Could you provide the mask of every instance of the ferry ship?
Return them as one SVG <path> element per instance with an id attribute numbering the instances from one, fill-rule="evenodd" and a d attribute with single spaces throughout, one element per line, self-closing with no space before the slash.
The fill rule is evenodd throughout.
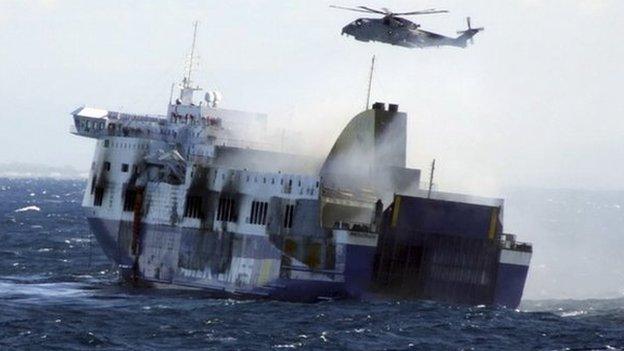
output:
<path id="1" fill-rule="evenodd" d="M 271 142 L 266 115 L 220 108 L 220 95 L 209 91 L 200 102 L 194 96 L 200 89 L 191 82 L 193 51 L 191 62 L 179 87 L 179 97 L 168 104 L 166 115 L 155 116 L 81 107 L 72 112 L 72 134 L 97 140 L 82 204 L 90 227 L 107 257 L 118 267 L 121 277 L 132 284 L 202 289 L 216 296 L 240 298 L 266 298 L 291 301 L 313 301 L 344 298 L 385 298 L 430 299 L 456 303 L 499 305 L 516 308 L 521 300 L 533 247 L 502 231 L 504 200 L 442 192 L 421 185 L 421 170 L 406 167 L 406 114 L 395 104 L 376 103 L 350 119 L 324 160 L 291 152 Z"/>

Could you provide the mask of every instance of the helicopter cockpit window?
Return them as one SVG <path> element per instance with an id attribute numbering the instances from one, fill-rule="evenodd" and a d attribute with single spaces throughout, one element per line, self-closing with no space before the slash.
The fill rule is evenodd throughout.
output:
<path id="1" fill-rule="evenodd" d="M 359 19 L 355 21 L 355 25 L 360 26 L 364 23 L 363 22 L 361 19 Z"/>

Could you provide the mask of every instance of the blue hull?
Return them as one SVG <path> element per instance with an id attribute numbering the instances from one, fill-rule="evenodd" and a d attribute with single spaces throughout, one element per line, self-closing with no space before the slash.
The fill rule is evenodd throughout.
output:
<path id="1" fill-rule="evenodd" d="M 519 306 L 524 288 L 529 267 L 526 265 L 522 265 L 501 263 L 498 268 L 496 285 L 494 299 L 494 304 L 506 307 L 515 308 Z"/>

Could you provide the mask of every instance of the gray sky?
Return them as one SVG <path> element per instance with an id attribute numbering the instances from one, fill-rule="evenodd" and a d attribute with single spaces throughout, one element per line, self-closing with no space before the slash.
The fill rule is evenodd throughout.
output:
<path id="1" fill-rule="evenodd" d="M 88 168 L 94 143 L 68 134 L 69 112 L 81 105 L 135 112 L 165 113 L 171 82 L 180 80 L 195 18 L 200 21 L 199 44 L 201 67 L 196 79 L 204 88 L 219 89 L 224 95 L 223 107 L 268 113 L 274 122 L 299 127 L 329 143 L 364 104 L 370 55 L 377 54 L 378 67 L 373 90 L 373 100 L 397 102 L 409 115 L 409 166 L 427 169 L 431 158 L 437 158 L 439 188 L 495 196 L 501 185 L 621 189 L 624 98 L 619 97 L 624 78 L 622 45 L 624 2 L 615 0 L 507 1 L 256 1 L 127 2 L 45 1 L 0 1 L 0 124 L 0 163 L 19 161 Z M 434 7 L 450 9 L 450 14 L 415 18 L 426 28 L 449 35 L 465 27 L 465 16 L 472 15 L 473 25 L 486 27 L 469 49 L 446 48 L 422 50 L 363 43 L 339 35 L 341 27 L 361 15 L 328 8 L 328 4 L 383 6 L 400 11 Z"/>

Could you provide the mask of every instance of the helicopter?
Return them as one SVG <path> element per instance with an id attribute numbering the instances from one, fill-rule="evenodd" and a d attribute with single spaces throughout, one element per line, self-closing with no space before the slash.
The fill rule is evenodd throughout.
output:
<path id="1" fill-rule="evenodd" d="M 447 10 L 428 9 L 417 11 L 395 13 L 385 8 L 379 10 L 364 6 L 359 6 L 354 8 L 331 5 L 332 8 L 358 12 L 378 14 L 384 16 L 381 18 L 360 18 L 350 23 L 342 28 L 342 35 L 353 36 L 356 40 L 365 42 L 374 41 L 410 48 L 424 48 L 429 47 L 452 46 L 466 48 L 468 43 L 472 44 L 474 36 L 485 28 L 472 28 L 470 16 L 466 18 L 468 29 L 456 32 L 460 35 L 455 38 L 442 35 L 420 29 L 420 25 L 399 16 L 425 15 L 432 14 L 447 13 Z"/>

